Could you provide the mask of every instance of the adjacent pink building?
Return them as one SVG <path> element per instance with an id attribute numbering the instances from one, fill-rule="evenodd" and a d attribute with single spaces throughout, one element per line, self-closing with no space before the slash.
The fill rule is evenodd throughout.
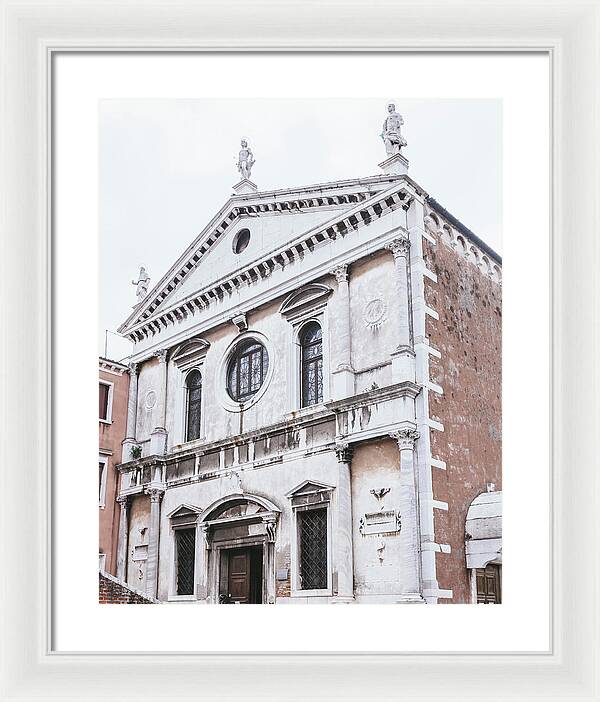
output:
<path id="1" fill-rule="evenodd" d="M 99 362 L 99 564 L 100 570 L 115 575 L 117 566 L 116 560 L 119 517 L 119 510 L 116 502 L 117 480 L 116 465 L 122 462 L 122 442 L 125 437 L 129 383 L 128 367 L 121 363 L 100 357 Z"/>

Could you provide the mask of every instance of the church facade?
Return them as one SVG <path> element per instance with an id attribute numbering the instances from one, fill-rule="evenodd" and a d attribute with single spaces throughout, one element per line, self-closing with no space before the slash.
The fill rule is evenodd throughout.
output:
<path id="1" fill-rule="evenodd" d="M 232 196 L 158 283 L 149 289 L 146 272 L 138 303 L 119 331 L 133 341 L 125 439 L 119 472 L 117 577 L 161 602 L 286 604 L 349 603 L 454 603 L 500 601 L 501 526 L 501 259 L 412 180 L 391 122 L 380 175 L 275 191 L 259 191 L 250 179 L 253 154 L 245 145 L 240 153 L 242 179 Z"/>

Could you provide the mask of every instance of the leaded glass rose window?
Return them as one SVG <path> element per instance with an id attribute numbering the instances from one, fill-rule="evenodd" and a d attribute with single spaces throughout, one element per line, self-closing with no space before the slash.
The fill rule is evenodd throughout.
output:
<path id="1" fill-rule="evenodd" d="M 250 399 L 262 386 L 266 377 L 269 365 L 268 353 L 263 345 L 255 340 L 251 339 L 241 343 L 236 347 L 228 364 L 227 373 L 227 387 L 229 395 L 233 400 L 242 403 Z"/>

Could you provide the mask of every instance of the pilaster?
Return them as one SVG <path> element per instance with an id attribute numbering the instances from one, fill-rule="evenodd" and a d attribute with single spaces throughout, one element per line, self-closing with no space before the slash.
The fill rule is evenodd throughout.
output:
<path id="1" fill-rule="evenodd" d="M 126 575 L 127 563 L 128 537 L 128 518 L 129 498 L 126 496 L 117 497 L 120 508 L 118 546 L 117 559 L 117 578 L 126 583 L 127 573 Z"/>
<path id="2" fill-rule="evenodd" d="M 409 284 L 409 264 L 410 242 L 407 237 L 400 237 L 387 244 L 385 248 L 392 252 L 395 264 L 395 279 L 397 303 L 396 307 L 397 311 L 396 323 L 398 330 L 398 345 L 391 355 L 392 359 L 392 376 L 393 382 L 402 382 L 406 380 L 415 381 L 415 355 L 412 344 Z"/>
<path id="3" fill-rule="evenodd" d="M 337 584 L 336 603 L 349 603 L 354 601 L 354 583 L 352 502 L 351 485 L 351 463 L 353 451 L 352 447 L 346 443 L 338 443 L 335 448 L 338 464 L 338 478 L 336 492 L 336 507 L 334 517 L 334 566 L 337 573 Z"/>
<path id="4" fill-rule="evenodd" d="M 159 362 L 159 386 L 157 395 L 156 412 L 156 422 L 150 438 L 150 455 L 163 455 L 166 451 L 167 432 L 165 427 L 166 421 L 166 404 L 167 382 L 167 363 L 168 349 L 160 349 L 155 354 Z"/>
<path id="5" fill-rule="evenodd" d="M 416 477 L 415 444 L 419 437 L 419 433 L 413 427 L 404 427 L 391 433 L 390 437 L 397 441 L 399 452 L 400 486 L 400 495 L 399 506 L 402 526 L 401 531 L 401 561 L 399 577 L 401 588 L 399 603 L 424 603 L 421 592 L 420 557 L 418 515 L 417 486 Z"/>
<path id="6" fill-rule="evenodd" d="M 129 386 L 127 409 L 126 436 L 122 443 L 122 463 L 131 460 L 131 449 L 136 443 L 137 402 L 138 400 L 138 363 L 129 363 L 128 372 L 130 377 Z"/>
<path id="7" fill-rule="evenodd" d="M 355 382 L 354 371 L 351 361 L 351 340 L 350 307 L 348 272 L 348 264 L 337 265 L 330 273 L 335 276 L 338 284 L 337 301 L 338 318 L 336 328 L 336 344 L 338 351 L 337 359 L 334 359 L 334 368 L 332 372 L 333 398 L 338 399 L 353 396 L 355 389 Z"/>
<path id="8" fill-rule="evenodd" d="M 156 488 L 147 488 L 145 492 L 150 496 L 150 519 L 147 562 L 146 569 L 146 591 L 149 596 L 156 598 L 157 593 L 158 571 L 159 540 L 160 526 L 160 506 L 164 493 L 164 489 Z"/>

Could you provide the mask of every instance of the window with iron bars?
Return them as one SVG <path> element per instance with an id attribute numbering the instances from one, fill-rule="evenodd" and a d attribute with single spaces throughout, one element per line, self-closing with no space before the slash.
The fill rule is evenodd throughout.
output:
<path id="1" fill-rule="evenodd" d="M 302 406 L 305 407 L 323 402 L 323 364 L 322 341 L 322 331 L 320 325 L 316 322 L 310 322 L 303 329 L 300 335 L 301 355 Z"/>
<path id="2" fill-rule="evenodd" d="M 187 397 L 186 440 L 191 441 L 199 438 L 201 431 L 201 415 L 202 393 L 202 378 L 201 373 L 197 370 L 193 370 L 186 378 Z"/>
<path id="3" fill-rule="evenodd" d="M 176 589 L 177 595 L 192 595 L 194 591 L 195 553 L 195 528 L 188 528 L 175 530 L 176 548 Z"/>
<path id="4" fill-rule="evenodd" d="M 326 589 L 328 585 L 327 552 L 327 508 L 313 509 L 297 511 L 299 550 L 299 582 L 301 590 L 313 590 Z"/>

